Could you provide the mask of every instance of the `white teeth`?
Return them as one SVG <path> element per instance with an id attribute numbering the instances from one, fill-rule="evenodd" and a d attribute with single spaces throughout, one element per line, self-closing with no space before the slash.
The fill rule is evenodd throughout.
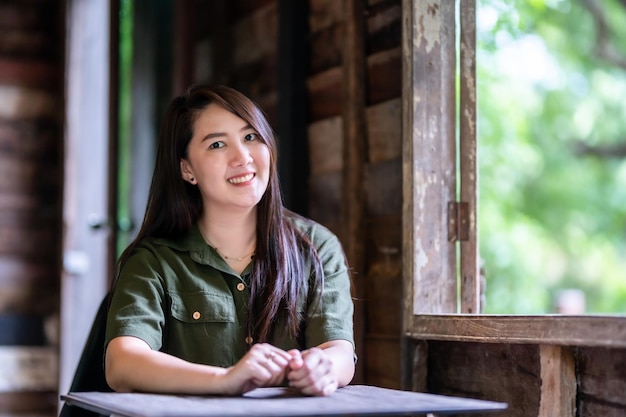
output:
<path id="1" fill-rule="evenodd" d="M 240 177 L 229 179 L 229 182 L 233 184 L 238 184 L 246 182 L 251 180 L 254 176 L 254 174 L 248 174 L 248 175 L 241 177 Z"/>

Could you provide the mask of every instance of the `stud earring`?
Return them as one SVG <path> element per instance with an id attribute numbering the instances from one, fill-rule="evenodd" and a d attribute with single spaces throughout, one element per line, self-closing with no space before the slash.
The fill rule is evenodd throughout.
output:
<path id="1" fill-rule="evenodd" d="M 194 183 L 195 179 L 195 177 L 191 177 L 189 180 L 190 183 Z"/>

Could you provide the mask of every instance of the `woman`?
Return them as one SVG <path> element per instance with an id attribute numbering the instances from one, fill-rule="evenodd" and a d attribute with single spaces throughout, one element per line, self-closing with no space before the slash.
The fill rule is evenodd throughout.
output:
<path id="1" fill-rule="evenodd" d="M 355 362 L 349 275 L 341 245 L 331 232 L 310 220 L 298 216 L 283 207 L 276 168 L 276 145 L 273 133 L 261 110 L 247 97 L 228 87 L 193 86 L 183 95 L 174 99 L 167 111 L 161 134 L 145 218 L 137 237 L 122 254 L 107 321 L 105 369 L 108 384 L 116 391 L 143 391 L 176 393 L 238 395 L 254 388 L 287 384 L 305 395 L 329 395 L 352 380 Z"/>

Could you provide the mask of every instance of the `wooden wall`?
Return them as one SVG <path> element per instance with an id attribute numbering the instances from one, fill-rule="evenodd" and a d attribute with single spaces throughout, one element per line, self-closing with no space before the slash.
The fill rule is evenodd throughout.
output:
<path id="1" fill-rule="evenodd" d="M 306 161 L 295 158 L 307 171 L 300 183 L 307 191 L 305 213 L 337 233 L 345 246 L 353 268 L 359 362 L 356 382 L 509 402 L 510 408 L 502 416 L 553 417 L 553 410 L 566 410 L 572 397 L 571 417 L 621 416 L 625 414 L 626 360 L 624 347 L 507 342 L 488 343 L 411 335 L 407 340 L 402 333 L 402 105 L 401 0 L 307 0 L 306 70 L 302 76 L 305 92 L 298 97 L 306 109 L 303 135 L 280 135 L 281 120 L 289 115 L 280 105 L 285 96 L 284 72 L 296 67 L 281 55 L 280 28 L 280 0 L 175 0 L 175 56 L 174 94 L 195 80 L 226 83 L 245 92 L 261 104 L 282 140 L 306 148 Z M 21 338 L 20 352 L 38 352 L 43 370 L 55 356 L 43 332 L 45 318 L 56 312 L 59 293 L 63 135 L 63 0 L 7 0 L 0 3 L 0 337 L 0 362 L 17 337 Z M 0 392 L 0 414 L 14 413 L 47 414 L 57 405 L 53 381 L 51 386 Z M 297 177 L 303 174 L 291 165 L 280 174 Z M 12 333 L 16 323 L 27 324 L 18 332 Z M 549 386 L 561 390 L 546 397 Z M 400 379 L 408 368 L 409 382 Z M 542 402 L 542 398 L 557 398 L 557 402 Z M 42 380 L 54 372 L 41 373 Z"/>
<path id="2" fill-rule="evenodd" d="M 626 349 L 605 347 L 569 346 L 510 343 L 493 343 L 446 341 L 415 342 L 412 349 L 417 352 L 412 363 L 421 364 L 413 369 L 415 380 L 412 389 L 448 395 L 506 402 L 510 407 L 497 415 L 504 417 L 616 417 L 626 415 Z"/>
<path id="3" fill-rule="evenodd" d="M 243 92 L 258 102 L 265 111 L 274 127 L 277 122 L 277 79 L 276 75 L 278 58 L 278 0 L 245 0 L 239 1 L 217 0 L 209 2 L 200 0 L 185 0 L 175 2 L 179 24 L 176 28 L 176 37 L 182 42 L 179 52 L 187 55 L 181 60 L 190 61 L 184 69 L 179 64 L 177 79 L 181 80 L 174 91 L 178 92 L 194 82 L 205 82 L 226 84 Z"/>
<path id="4" fill-rule="evenodd" d="M 360 358 L 357 381 L 388 387 L 400 387 L 400 348 L 402 291 L 401 268 L 402 178 L 401 149 L 401 57 L 400 53 L 401 7 L 399 0 L 375 1 L 364 2 L 363 11 L 355 16 L 363 21 L 355 39 L 348 39 L 346 15 L 352 1 L 310 0 L 310 64 L 307 84 L 309 93 L 308 138 L 310 153 L 310 216 L 337 233 L 346 247 L 353 271 L 356 301 L 357 350 Z M 356 142 L 347 140 L 345 121 L 349 106 L 362 106 L 364 130 L 356 133 Z M 356 89 L 363 92 L 362 104 L 346 89 L 346 85 L 358 71 L 364 72 Z M 358 225 L 358 237 L 345 228 L 351 215 L 362 216 L 363 222 Z M 353 180 L 354 173 L 346 172 L 345 162 L 356 153 L 360 157 L 350 169 L 362 169 L 362 174 Z M 345 200 L 352 187 L 361 187 L 363 201 Z M 354 41 L 358 42 L 358 36 L 362 36 L 362 58 L 355 55 Z M 356 60 L 356 73 L 350 73 L 348 60 Z M 351 254 L 360 252 L 360 258 L 351 259 Z M 362 68 L 357 65 L 361 58 Z M 358 247 L 351 251 L 350 245 Z"/>
<path id="5" fill-rule="evenodd" d="M 62 163 L 63 153 L 64 23 L 63 1 L 57 0 L 7 0 L 0 3 L 0 353 L 2 364 L 0 387 L 0 414 L 15 412 L 54 412 L 56 408 L 56 350 L 50 346 L 57 334 L 53 325 L 46 335 L 45 326 L 53 324 L 58 307 L 60 278 L 61 206 Z"/>

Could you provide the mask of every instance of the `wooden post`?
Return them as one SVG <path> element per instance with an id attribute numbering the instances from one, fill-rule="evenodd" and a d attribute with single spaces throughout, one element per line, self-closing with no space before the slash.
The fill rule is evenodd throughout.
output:
<path id="1" fill-rule="evenodd" d="M 345 36 L 342 72 L 343 94 L 342 112 L 343 116 L 343 181 L 341 222 L 343 226 L 343 242 L 347 258 L 353 272 L 354 294 L 356 298 L 355 309 L 355 333 L 357 353 L 361 358 L 358 364 L 366 364 L 362 348 L 364 344 L 364 319 L 365 315 L 363 311 L 365 267 L 364 257 L 366 232 L 365 227 L 365 208 L 364 177 L 367 143 L 366 113 L 365 108 L 366 66 L 364 40 L 365 36 L 364 7 L 363 0 L 345 0 Z M 364 382 L 362 365 L 357 367 L 357 371 L 354 382 Z"/>
<path id="2" fill-rule="evenodd" d="M 456 244 L 447 242 L 447 204 L 456 200 L 455 140 L 455 40 L 454 36 L 455 16 L 454 1 L 423 1 L 403 0 L 403 240 L 403 274 L 405 278 L 405 328 L 410 328 L 414 315 L 425 313 L 456 313 Z"/>
<path id="3" fill-rule="evenodd" d="M 460 242 L 461 284 L 460 288 L 461 294 L 461 313 L 480 313 L 481 280 L 478 254 L 477 199 L 478 195 L 477 176 L 477 140 L 476 117 L 476 7 L 475 0 L 462 0 L 460 6 L 461 33 L 460 52 L 460 116 L 459 120 L 460 138 L 460 163 L 461 201 L 468 204 L 469 240 Z"/>
<path id="4" fill-rule="evenodd" d="M 576 383 L 575 362 L 571 350 L 567 347 L 551 345 L 540 345 L 541 383 L 541 396 L 538 417 L 550 417 L 554 416 L 569 417 L 574 417 L 576 409 L 576 394 L 577 388 Z"/>

